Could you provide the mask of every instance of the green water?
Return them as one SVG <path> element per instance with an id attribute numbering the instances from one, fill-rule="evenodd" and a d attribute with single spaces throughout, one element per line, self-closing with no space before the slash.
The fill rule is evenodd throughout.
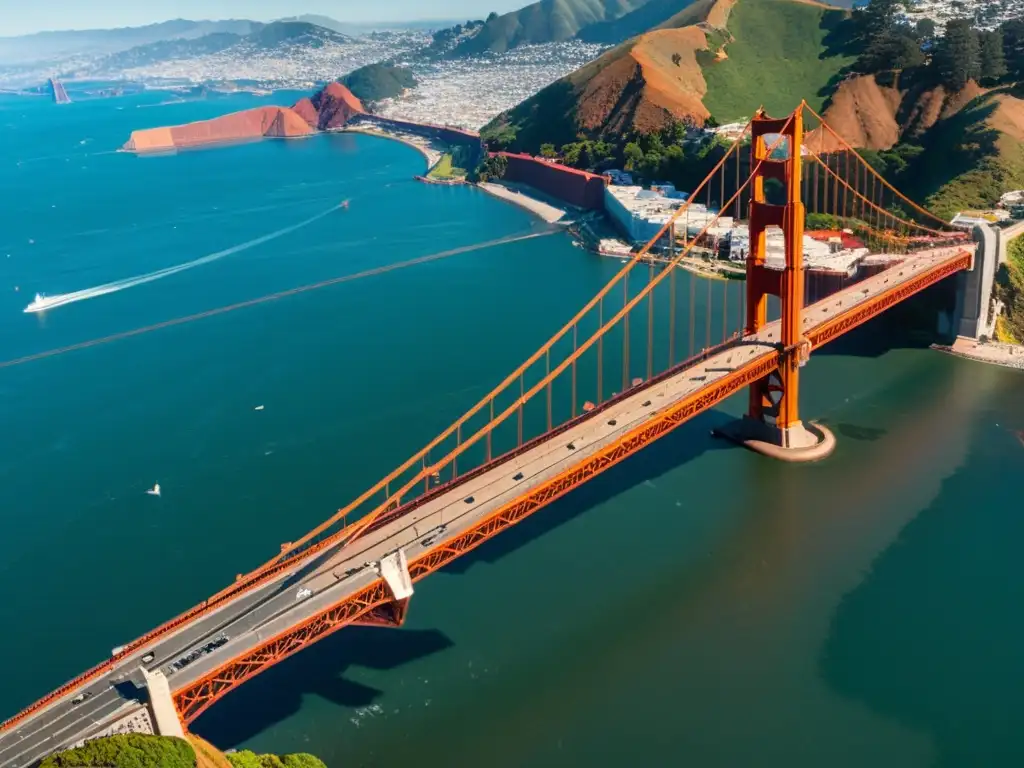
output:
<path id="1" fill-rule="evenodd" d="M 707 433 L 742 409 L 742 396 L 706 414 L 418 586 L 404 630 L 346 629 L 251 681 L 204 715 L 193 728 L 220 746 L 315 752 L 331 766 L 452 765 L 950 766 L 1015 765 L 1024 760 L 1020 599 L 1024 578 L 1015 553 L 1024 537 L 1020 498 L 1024 448 L 1012 431 L 1024 429 L 1024 376 L 907 346 L 877 323 L 813 358 L 804 378 L 802 412 L 829 421 L 840 439 L 836 455 L 817 466 L 783 466 L 718 443 Z M 617 261 L 589 256 L 556 235 L 487 248 L 0 370 L 0 677 L 0 714 L 10 714 L 134 637 L 216 590 L 331 513 L 442 429 L 552 333 L 616 271 Z M 261 102 L 241 95 L 223 102 L 147 107 L 145 96 L 57 108 L 42 102 L 0 100 L 0 315 L 0 360 L 6 360 L 457 247 L 541 230 L 526 213 L 471 190 L 415 184 L 423 159 L 407 147 L 368 137 L 335 136 L 147 158 L 107 153 L 136 128 L 195 119 Z M 34 315 L 20 312 L 34 293 L 61 294 L 153 272 L 251 242 L 321 214 L 344 198 L 353 203 L 288 234 L 171 276 Z M 163 498 L 143 494 L 158 481 Z"/>

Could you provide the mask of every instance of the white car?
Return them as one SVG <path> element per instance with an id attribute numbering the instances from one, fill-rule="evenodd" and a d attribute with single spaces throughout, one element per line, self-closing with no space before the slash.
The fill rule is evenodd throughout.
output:
<path id="1" fill-rule="evenodd" d="M 302 600 L 307 598 L 312 595 L 312 590 L 305 588 L 300 588 L 296 594 L 296 600 Z"/>

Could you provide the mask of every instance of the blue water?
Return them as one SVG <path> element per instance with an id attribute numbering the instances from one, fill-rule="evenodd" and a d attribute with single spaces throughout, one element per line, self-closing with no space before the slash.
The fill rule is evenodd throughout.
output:
<path id="1" fill-rule="evenodd" d="M 699 419 L 418 587 L 405 630 L 346 630 L 256 678 L 197 721 L 194 728 L 220 746 L 319 753 L 330 765 L 672 765 L 1012 765 L 1024 758 L 1019 690 L 1024 624 L 1016 607 L 1024 580 L 1016 555 L 1024 449 L 1011 431 L 1024 428 L 1022 374 L 965 363 L 895 340 L 876 324 L 811 360 L 801 393 L 804 414 L 830 420 L 841 439 L 834 458 L 812 467 L 784 467 L 711 441 L 707 431 L 743 409 L 742 397 Z M 588 255 L 557 234 L 492 246 L 0 369 L 0 680 L 0 716 L 12 713 L 129 640 L 217 590 L 323 519 L 411 453 L 482 395 L 574 313 L 620 265 Z M 157 94 L 55 106 L 41 99 L 0 99 L 0 363 L 451 249 L 542 232 L 545 226 L 523 211 L 471 189 L 416 184 L 424 160 L 410 147 L 371 137 L 338 135 L 244 145 L 146 158 L 113 152 L 134 129 L 197 119 L 268 102 L 252 96 L 161 106 Z M 228 250 L 229 254 L 172 275 L 34 315 L 21 312 L 35 293 L 64 294 L 167 269 Z M 287 235 L 251 243 L 324 214 Z M 163 498 L 144 494 L 157 481 Z"/>

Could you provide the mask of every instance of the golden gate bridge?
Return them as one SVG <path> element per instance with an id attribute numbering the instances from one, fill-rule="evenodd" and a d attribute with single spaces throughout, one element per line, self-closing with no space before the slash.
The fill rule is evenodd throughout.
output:
<path id="1" fill-rule="evenodd" d="M 969 234 L 955 229 L 896 190 L 809 106 L 803 104 L 784 119 L 758 112 L 710 173 L 656 235 L 584 306 L 498 385 L 432 441 L 305 535 L 283 545 L 275 556 L 222 591 L 116 651 L 110 657 L 0 725 L 0 766 L 15 765 L 117 727 L 115 720 L 148 705 L 153 731 L 184 730 L 204 711 L 241 684 L 320 639 L 349 625 L 401 626 L 416 583 L 742 389 L 748 389 L 747 415 L 728 436 L 766 454 L 793 461 L 822 459 L 835 443 L 827 428 L 804 421 L 799 408 L 800 372 L 820 347 L 943 279 L 976 268 L 976 245 Z M 705 243 L 716 222 L 729 214 L 749 221 L 745 282 L 709 283 L 703 318 L 697 315 L 696 280 L 679 296 L 677 267 Z M 807 223 L 829 221 L 840 237 L 857 238 L 869 253 L 856 268 L 833 271 L 823 280 L 803 264 Z M 667 255 L 646 258 L 699 200 L 713 213 L 695 236 L 684 226 L 682 244 L 670 236 Z M 136 674 L 161 683 L 136 703 L 120 701 L 112 687 Z M 776 260 L 769 258 L 767 242 L 781 233 L 785 252 Z"/>

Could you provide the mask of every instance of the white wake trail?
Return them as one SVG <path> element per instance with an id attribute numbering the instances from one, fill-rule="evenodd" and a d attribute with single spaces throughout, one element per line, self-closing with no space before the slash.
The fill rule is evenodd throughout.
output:
<path id="1" fill-rule="evenodd" d="M 50 296 L 38 295 L 23 311 L 27 313 L 36 313 L 124 290 L 165 278 L 175 274 L 201 266 L 258 246 L 291 233 L 307 226 L 323 218 L 340 209 L 342 205 L 335 205 L 329 209 L 305 220 L 235 246 L 181 264 L 144 274 L 76 291 Z"/>

